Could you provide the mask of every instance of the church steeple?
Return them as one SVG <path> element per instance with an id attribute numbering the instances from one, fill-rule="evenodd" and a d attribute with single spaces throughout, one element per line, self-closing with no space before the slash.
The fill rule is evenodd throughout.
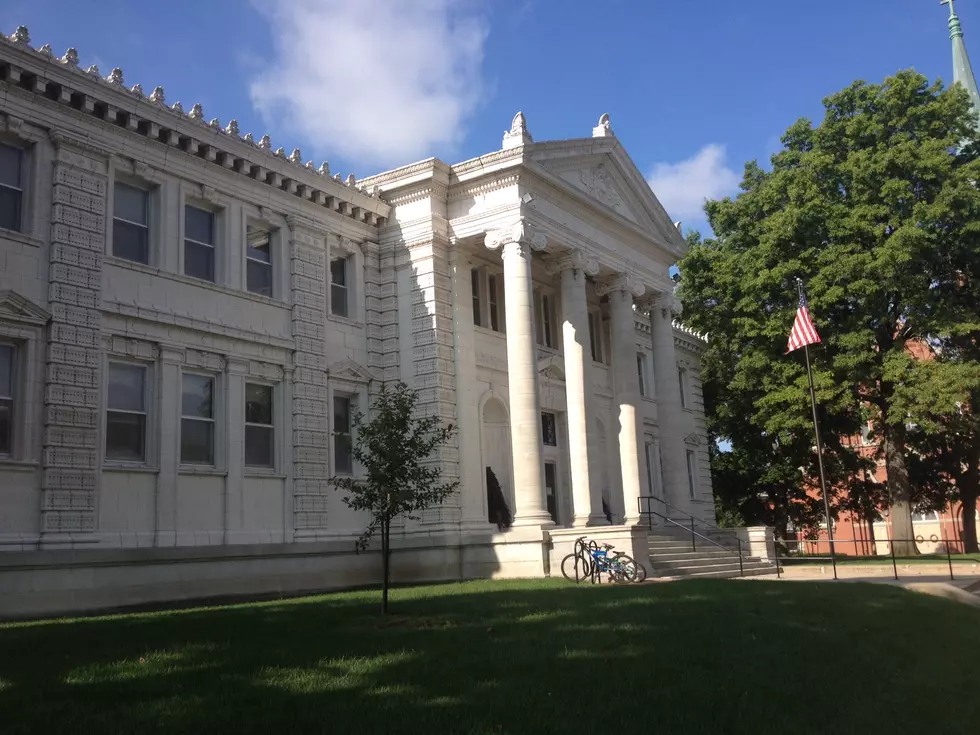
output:
<path id="1" fill-rule="evenodd" d="M 953 50 L 954 82 L 959 82 L 966 90 L 973 104 L 975 114 L 977 118 L 977 127 L 980 128 L 980 92 L 963 38 L 963 32 L 959 17 L 955 14 L 954 0 L 941 0 L 941 4 L 949 5 L 950 13 L 948 24 Z"/>

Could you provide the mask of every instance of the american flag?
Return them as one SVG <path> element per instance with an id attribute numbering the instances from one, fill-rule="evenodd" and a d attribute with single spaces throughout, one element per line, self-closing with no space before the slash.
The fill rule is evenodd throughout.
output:
<path id="1" fill-rule="evenodd" d="M 810 315 L 805 295 L 801 287 L 798 307 L 794 323 L 791 330 L 787 347 L 787 354 L 804 346 L 822 342 Z"/>

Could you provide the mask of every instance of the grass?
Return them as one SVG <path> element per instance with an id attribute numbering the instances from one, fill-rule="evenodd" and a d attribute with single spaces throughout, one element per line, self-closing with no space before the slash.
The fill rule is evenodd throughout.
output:
<path id="1" fill-rule="evenodd" d="M 405 733 L 781 733 L 975 733 L 980 710 L 980 612 L 964 605 L 883 585 L 709 580 L 626 587 L 577 586 L 552 581 L 482 582 L 399 589 L 393 593 L 393 616 L 379 617 L 377 592 L 360 592 L 224 607 L 0 625 L 0 733 L 26 733 Z"/>

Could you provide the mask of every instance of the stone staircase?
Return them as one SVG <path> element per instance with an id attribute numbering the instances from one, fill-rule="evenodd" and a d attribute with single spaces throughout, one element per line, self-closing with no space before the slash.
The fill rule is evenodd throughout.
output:
<path id="1" fill-rule="evenodd" d="M 740 568 L 737 549 L 720 548 L 700 538 L 696 539 L 696 549 L 692 550 L 691 537 L 680 532 L 673 532 L 662 529 L 653 529 L 649 536 L 649 546 L 651 577 L 712 578 L 735 578 L 743 574 L 747 576 L 774 575 L 776 571 L 775 566 L 755 557 L 744 557 Z"/>

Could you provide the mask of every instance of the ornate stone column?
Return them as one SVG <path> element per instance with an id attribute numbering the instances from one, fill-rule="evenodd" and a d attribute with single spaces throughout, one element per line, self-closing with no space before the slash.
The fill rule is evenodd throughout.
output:
<path id="1" fill-rule="evenodd" d="M 548 263 L 548 273 L 560 273 L 563 322 L 562 329 L 562 341 L 564 357 L 569 452 L 572 486 L 574 521 L 576 527 L 605 524 L 602 506 L 601 494 L 598 488 L 593 492 L 590 481 L 590 468 L 597 460 L 597 438 L 594 431 L 594 402 L 591 357 L 589 343 L 588 308 L 586 290 L 586 277 L 598 274 L 598 262 L 579 251 L 571 251 L 555 258 Z"/>
<path id="2" fill-rule="evenodd" d="M 615 391 L 615 402 L 618 407 L 619 423 L 619 446 L 626 525 L 636 525 L 639 521 L 639 497 L 647 494 L 645 473 L 641 471 L 640 460 L 643 455 L 643 441 L 642 418 L 639 408 L 640 397 L 636 358 L 636 347 L 633 298 L 643 295 L 645 288 L 628 274 L 621 274 L 601 282 L 596 290 L 600 296 L 608 293 L 610 310 L 612 361 Z"/>
<path id="3" fill-rule="evenodd" d="M 523 220 L 508 228 L 487 232 L 485 243 L 489 250 L 502 250 L 506 312 L 508 378 L 515 499 L 514 526 L 538 526 L 552 524 L 546 505 L 543 470 L 541 417 L 537 369 L 537 353 L 535 344 L 531 262 L 533 252 L 543 250 L 548 242 L 541 233 L 533 233 Z"/>
<path id="4" fill-rule="evenodd" d="M 690 512 L 690 500 L 687 487 L 686 447 L 684 441 L 683 419 L 672 323 L 673 313 L 678 310 L 672 293 L 662 293 L 651 303 L 650 316 L 661 453 L 665 500 L 683 512 Z"/>

